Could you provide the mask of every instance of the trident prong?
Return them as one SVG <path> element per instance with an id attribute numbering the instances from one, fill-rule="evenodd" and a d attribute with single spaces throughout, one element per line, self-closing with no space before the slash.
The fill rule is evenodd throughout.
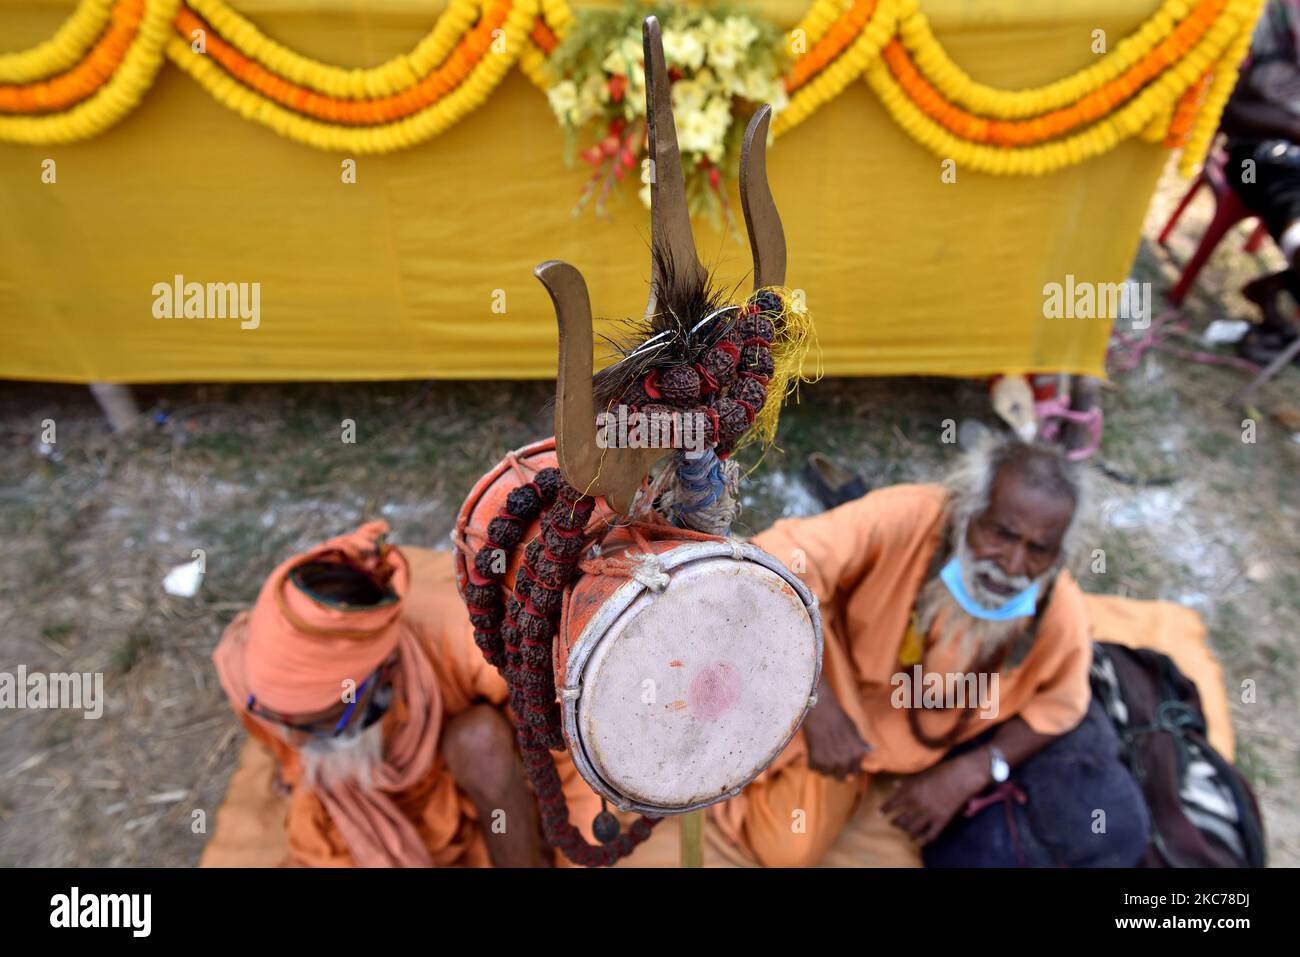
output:
<path id="1" fill-rule="evenodd" d="M 590 300 L 585 280 L 574 266 L 552 259 L 533 270 L 547 290 L 556 311 L 559 339 L 555 416 L 557 458 L 567 481 L 582 493 L 603 496 L 615 513 L 626 514 L 650 469 L 670 450 L 659 448 L 599 448 L 596 438 L 596 414 L 592 378 L 594 333 Z M 648 152 L 651 160 L 651 224 L 653 248 L 663 250 L 676 269 L 697 271 L 701 282 L 707 278 L 693 239 L 659 24 L 651 15 L 643 23 Z M 765 149 L 772 108 L 764 104 L 751 119 L 743 141 L 740 168 L 740 195 L 754 266 L 754 288 L 784 284 L 786 251 L 783 229 L 766 179 Z M 652 255 L 651 283 L 645 316 L 655 314 L 660 277 L 656 257 Z"/>

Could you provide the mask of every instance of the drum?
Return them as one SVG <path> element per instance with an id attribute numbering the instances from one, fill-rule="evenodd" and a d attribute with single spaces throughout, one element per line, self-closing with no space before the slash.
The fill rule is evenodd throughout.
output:
<path id="1" fill-rule="evenodd" d="M 592 789 L 622 810 L 660 816 L 700 809 L 736 794 L 775 759 L 795 734 L 814 698 L 821 668 L 822 632 L 816 598 L 781 562 L 751 544 L 707 538 L 661 525 L 638 525 L 635 530 L 616 528 L 608 533 L 565 593 L 552 653 L 565 739 L 577 770 Z M 478 482 L 458 516 L 456 569 L 463 590 L 468 577 L 466 556 L 484 544 L 486 526 L 514 489 L 556 462 L 552 439 L 513 452 Z M 523 548 L 516 548 L 502 582 L 513 584 Z M 539 534 L 536 520 L 522 535 L 525 543 Z M 610 517 L 602 501 L 592 520 Z"/>
<path id="2" fill-rule="evenodd" d="M 816 599 L 782 563 L 755 546 L 731 541 L 675 540 L 667 529 L 647 545 L 652 559 L 643 558 L 641 545 L 607 540 L 602 555 L 611 566 L 622 560 L 636 575 L 584 574 L 570 590 L 556 642 L 556 686 L 560 693 L 565 735 L 576 767 L 592 788 L 620 808 L 657 816 L 687 812 L 732 797 L 767 767 L 788 744 L 814 700 L 820 670 L 823 637 Z"/>

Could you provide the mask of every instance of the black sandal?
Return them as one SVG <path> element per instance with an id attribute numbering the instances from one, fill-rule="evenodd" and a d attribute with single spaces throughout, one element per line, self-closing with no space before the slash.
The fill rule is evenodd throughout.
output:
<path id="1" fill-rule="evenodd" d="M 813 452 L 806 461 L 802 473 L 802 478 L 817 499 L 828 510 L 865 495 L 869 490 L 864 480 L 859 476 L 848 471 L 820 452 Z"/>
<path id="2" fill-rule="evenodd" d="M 1237 352 L 1239 356 L 1261 367 L 1268 365 L 1292 343 L 1299 334 L 1294 328 L 1282 329 L 1254 327 L 1237 344 Z M 1297 355 L 1293 362 L 1300 364 L 1300 355 Z"/>

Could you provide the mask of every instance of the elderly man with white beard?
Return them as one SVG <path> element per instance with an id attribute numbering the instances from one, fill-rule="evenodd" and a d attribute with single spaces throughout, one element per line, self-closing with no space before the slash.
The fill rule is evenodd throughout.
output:
<path id="1" fill-rule="evenodd" d="M 1088 765 L 1122 774 L 1113 742 L 1096 744 L 1096 722 L 1089 720 L 1091 643 L 1082 593 L 1066 569 L 1084 507 L 1084 492 L 1077 468 L 1056 449 L 1009 439 L 988 442 L 965 456 L 946 485 L 904 485 L 881 489 L 816 516 L 779 522 L 753 541 L 788 564 L 820 599 L 825 633 L 825 669 L 816 704 L 786 752 L 740 796 L 714 809 L 714 823 L 733 845 L 756 862 L 770 866 L 817 865 L 862 803 L 872 776 L 889 775 L 895 789 L 879 809 L 893 825 L 922 847 L 935 841 L 963 812 L 973 815 L 988 797 L 1054 742 L 1056 752 L 1066 751 L 1077 728 Z M 1133 864 L 1145 848 L 1145 815 L 1134 788 L 1122 787 L 1126 802 L 1120 818 L 1141 819 L 1103 861 Z M 1106 808 L 1104 795 L 1089 801 L 1087 780 L 1062 782 L 1090 808 Z M 1088 835 L 1087 819 L 1057 823 Z M 979 850 L 959 857 L 966 863 L 981 863 Z M 1055 799 L 1044 794 L 1036 809 Z"/>

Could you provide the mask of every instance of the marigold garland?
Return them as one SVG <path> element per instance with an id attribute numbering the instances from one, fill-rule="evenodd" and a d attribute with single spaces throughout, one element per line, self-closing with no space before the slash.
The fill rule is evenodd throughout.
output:
<path id="1" fill-rule="evenodd" d="M 566 0 L 542 0 L 538 18 L 519 58 L 520 69 L 538 89 L 547 92 L 552 82 L 547 66 L 547 59 L 566 34 L 573 19 Z"/>
<path id="2" fill-rule="evenodd" d="M 878 58 L 880 51 L 896 30 L 896 9 L 892 0 L 878 0 L 874 13 L 855 42 L 829 66 L 793 95 L 787 108 L 773 123 L 773 136 L 781 135 L 806 119 L 822 105 L 840 94 L 849 83 L 863 74 L 869 65 Z"/>
<path id="3" fill-rule="evenodd" d="M 554 33 L 558 39 L 563 39 L 572 23 L 574 16 L 566 0 L 541 0 L 540 4 L 541 14 L 547 24 Z"/>
<path id="4" fill-rule="evenodd" d="M 995 175 L 1043 175 L 1089 159 L 1140 133 L 1165 106 L 1172 103 L 1214 63 L 1245 26 L 1226 12 L 1179 64 L 1145 87 L 1136 97 L 1092 127 L 1061 140 L 1024 148 L 1000 148 L 966 142 L 956 138 L 919 108 L 894 79 L 884 59 L 875 61 L 867 71 L 867 80 L 896 121 L 917 140 L 938 155 L 954 159 L 960 166 Z"/>
<path id="5" fill-rule="evenodd" d="M 1215 64 L 1209 87 L 1200 111 L 1193 124 L 1179 158 L 1179 173 L 1185 177 L 1193 176 L 1201 165 L 1217 132 L 1220 117 L 1237 82 L 1239 64 L 1246 59 L 1253 33 L 1253 28 L 1264 6 L 1265 0 L 1239 0 L 1234 4 L 1239 20 L 1239 30 L 1228 49 Z"/>
<path id="6" fill-rule="evenodd" d="M 809 51 L 796 62 L 787 79 L 786 87 L 791 93 L 833 60 L 853 41 L 859 36 L 875 9 L 877 0 L 854 0 L 852 6 L 830 26 Z"/>
<path id="7" fill-rule="evenodd" d="M 330 122 L 352 125 L 377 125 L 402 119 L 428 107 L 459 86 L 492 45 L 494 32 L 502 26 L 511 9 L 512 0 L 495 0 L 480 20 L 462 39 L 440 67 L 399 93 L 374 99 L 350 100 L 326 96 L 286 81 L 242 54 L 216 34 L 207 33 L 206 52 L 240 82 L 295 112 Z M 183 8 L 177 19 L 177 26 L 183 35 L 191 35 L 194 30 L 207 30 L 207 24 Z"/>
<path id="8" fill-rule="evenodd" d="M 1167 130 L 1163 142 L 1167 148 L 1180 148 L 1185 144 L 1196 115 L 1201 106 L 1212 75 L 1212 69 L 1208 71 L 1179 97 L 1169 118 Z"/>
<path id="9" fill-rule="evenodd" d="M 530 35 L 530 39 L 539 50 L 546 54 L 550 54 L 559 43 L 558 39 L 540 16 L 535 23 Z"/>
<path id="10" fill-rule="evenodd" d="M 0 86 L 0 112 L 47 113 L 65 109 L 87 98 L 103 85 L 120 65 L 135 37 L 144 12 L 145 0 L 121 0 L 112 8 L 110 25 L 85 56 L 68 71 L 50 79 L 23 85 Z"/>
<path id="11" fill-rule="evenodd" d="M 91 96 L 62 112 L 32 116 L 0 116 L 0 140 L 24 144 L 64 143 L 87 139 L 102 132 L 135 108 L 153 82 L 162 61 L 162 47 L 172 32 L 172 24 L 181 0 L 144 0 L 145 12 L 134 39 L 117 69 Z"/>
<path id="12" fill-rule="evenodd" d="M 988 120 L 972 115 L 948 102 L 916 69 L 900 41 L 892 40 L 882 52 L 895 78 L 919 107 L 950 131 L 969 141 L 1006 146 L 1027 145 L 1052 138 L 1100 118 L 1131 97 L 1149 81 L 1180 60 L 1211 27 L 1228 0 L 1201 0 L 1194 12 L 1181 22 L 1155 47 L 1128 71 L 1087 94 L 1073 105 L 1025 120 Z"/>
<path id="13" fill-rule="evenodd" d="M 1174 110 L 1172 106 L 1167 106 L 1156 112 L 1152 119 L 1139 135 L 1139 139 L 1147 143 L 1163 143 L 1168 133 L 1173 116 Z"/>
<path id="14" fill-rule="evenodd" d="M 53 37 L 29 50 L 0 54 L 0 83 L 9 84 L 29 83 L 65 71 L 80 61 L 108 24 L 113 0 L 81 0 L 73 14 L 66 20 Z"/>
<path id="15" fill-rule="evenodd" d="M 136 106 L 166 55 L 228 107 L 285 135 L 320 148 L 367 152 L 404 148 L 435 135 L 482 102 L 515 62 L 534 84 L 547 89 L 546 60 L 574 21 L 568 0 L 451 0 L 428 34 L 410 51 L 367 70 L 340 68 L 299 55 L 271 39 L 219 0 L 83 0 L 52 38 L 28 50 L 0 55 L 0 115 L 0 139 L 25 143 L 66 142 L 94 135 Z M 1090 66 L 1053 83 L 1027 90 L 1000 90 L 978 83 L 952 62 L 933 34 L 916 0 L 814 0 L 788 39 L 806 45 L 785 79 L 791 103 L 772 125 L 775 136 L 794 128 L 858 77 L 864 77 L 902 128 L 931 151 L 986 172 L 1040 174 L 1082 161 L 1130 138 L 1184 148 L 1179 167 L 1188 174 L 1198 165 L 1213 137 L 1264 0 L 1167 0 L 1139 28 Z M 204 29 L 207 55 L 190 51 L 191 30 Z M 485 55 L 497 29 L 504 30 L 505 53 Z"/>
<path id="16" fill-rule="evenodd" d="M 1149 53 L 1192 8 L 1191 0 L 1169 0 L 1132 34 L 1120 41 L 1113 50 L 1097 61 L 1071 75 L 1041 87 L 1024 90 L 1000 90 L 974 81 L 951 60 L 931 32 L 928 21 L 920 11 L 916 0 L 895 0 L 900 6 L 899 36 L 921 72 L 946 99 L 963 105 L 981 115 L 998 119 L 1024 118 L 1069 105 L 1123 73 Z"/>
<path id="17" fill-rule="evenodd" d="M 804 44 L 813 45 L 823 38 L 832 25 L 852 6 L 853 0 L 815 0 L 798 25 L 789 32 L 793 50 L 796 40 Z M 801 56 L 808 51 L 806 46 L 803 51 L 795 49 Z"/>
<path id="18" fill-rule="evenodd" d="M 525 41 L 524 49 L 519 53 L 518 64 L 521 71 L 543 94 L 549 89 L 551 82 L 547 67 L 547 57 L 531 34 Z"/>
<path id="19" fill-rule="evenodd" d="M 213 59 L 191 51 L 189 44 L 177 37 L 166 45 L 166 56 L 203 86 L 214 98 L 246 118 L 264 124 L 284 136 L 320 149 L 357 153 L 381 153 L 407 148 L 432 138 L 481 105 L 519 57 L 537 14 L 537 0 L 515 0 L 503 25 L 504 53 L 482 56 L 463 83 L 434 104 L 406 118 L 380 126 L 368 127 L 339 126 L 303 117 L 258 94 L 230 77 Z"/>
<path id="20" fill-rule="evenodd" d="M 408 53 L 399 55 L 373 68 L 363 69 L 342 68 L 304 57 L 266 37 L 256 27 L 221 0 L 186 0 L 186 5 L 241 54 L 287 81 L 336 99 L 368 99 L 395 95 L 416 84 L 428 73 L 442 64 L 478 17 L 478 0 L 451 0 L 431 31 Z M 189 40 L 189 31 L 183 31 Z"/>

